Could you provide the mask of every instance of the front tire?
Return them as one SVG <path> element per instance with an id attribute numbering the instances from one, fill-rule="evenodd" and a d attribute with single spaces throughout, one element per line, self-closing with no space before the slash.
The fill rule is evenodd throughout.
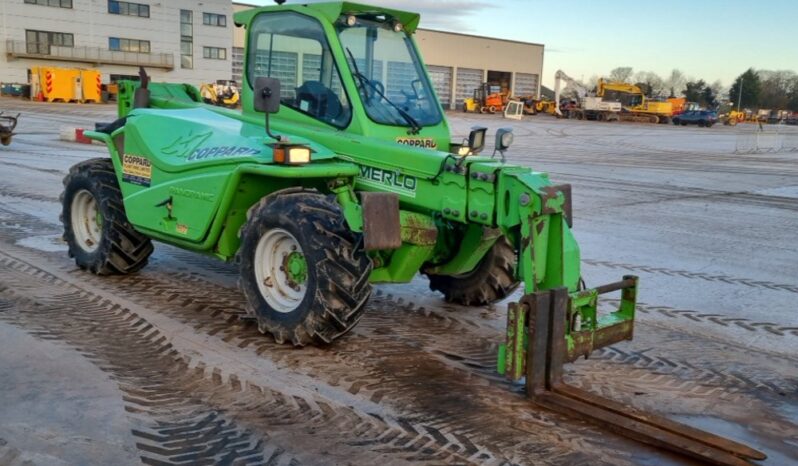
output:
<path id="1" fill-rule="evenodd" d="M 501 237 L 486 254 L 474 270 L 465 274 L 454 276 L 428 274 L 430 290 L 442 292 L 446 301 L 468 306 L 477 306 L 489 304 L 499 301 L 507 297 L 519 286 L 520 282 L 516 279 L 517 253 L 505 237 Z"/>
<path id="2" fill-rule="evenodd" d="M 136 231 L 126 217 L 122 196 L 112 162 L 106 158 L 98 158 L 85 161 L 73 166 L 63 182 L 65 188 L 61 196 L 62 208 L 61 220 L 64 227 L 64 239 L 68 245 L 70 257 L 74 257 L 77 265 L 98 275 L 125 274 L 136 272 L 145 266 L 153 250 L 153 246 L 149 238 Z"/>
<path id="3" fill-rule="evenodd" d="M 240 231 L 240 287 L 247 299 L 247 313 L 258 322 L 260 332 L 271 334 L 278 343 L 290 342 L 297 347 L 312 344 L 327 344 L 347 333 L 359 322 L 371 293 L 369 278 L 373 264 L 366 254 L 360 237 L 349 229 L 338 204 L 317 192 L 302 190 L 285 190 L 266 197 L 248 211 L 248 219 Z"/>

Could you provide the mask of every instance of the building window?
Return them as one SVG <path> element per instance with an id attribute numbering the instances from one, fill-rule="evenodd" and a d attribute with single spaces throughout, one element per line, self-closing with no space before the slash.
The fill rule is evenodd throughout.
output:
<path id="1" fill-rule="evenodd" d="M 115 0 L 108 0 L 108 13 L 122 15 L 144 17 L 149 18 L 150 14 L 149 5 Z"/>
<path id="2" fill-rule="evenodd" d="M 150 53 L 150 41 L 142 40 L 110 37 L 109 40 L 109 50 L 116 51 L 143 53 Z"/>
<path id="3" fill-rule="evenodd" d="M 203 25 L 215 26 L 226 27 L 226 17 L 225 15 L 210 13 L 203 13 Z"/>
<path id="4" fill-rule="evenodd" d="M 46 55 L 50 55 L 50 46 L 69 47 L 74 47 L 74 36 L 70 33 L 65 33 L 44 31 L 26 30 L 26 43 L 27 53 L 39 54 Z"/>
<path id="5" fill-rule="evenodd" d="M 225 48 L 213 47 L 203 47 L 203 58 L 207 59 L 211 59 L 226 60 L 227 58 L 227 51 Z"/>
<path id="6" fill-rule="evenodd" d="M 72 0 L 24 0 L 24 3 L 29 4 L 41 5 L 46 6 L 66 8 L 73 8 Z"/>
<path id="7" fill-rule="evenodd" d="M 180 23 L 181 45 L 181 68 L 188 69 L 193 69 L 193 12 L 189 10 L 180 10 Z"/>
<path id="8" fill-rule="evenodd" d="M 232 47 L 232 58 L 231 62 L 232 66 L 232 80 L 238 83 L 243 83 L 244 59 L 245 49 L 242 47 Z"/>

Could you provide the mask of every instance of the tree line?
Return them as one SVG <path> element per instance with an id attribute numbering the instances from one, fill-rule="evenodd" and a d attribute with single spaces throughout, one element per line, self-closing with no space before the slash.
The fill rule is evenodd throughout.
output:
<path id="1" fill-rule="evenodd" d="M 737 77 L 730 87 L 724 87 L 720 80 L 709 83 L 703 80 L 687 77 L 682 71 L 675 69 L 668 75 L 664 77 L 649 71 L 634 72 L 633 67 L 617 67 L 606 77 L 610 81 L 619 81 L 637 85 L 648 98 L 663 98 L 684 97 L 687 101 L 696 102 L 707 108 L 716 108 L 723 102 L 727 102 L 736 108 L 739 102 L 742 108 L 798 111 L 798 74 L 790 70 L 757 70 L 750 68 Z M 587 88 L 592 88 L 599 78 L 595 75 Z"/>

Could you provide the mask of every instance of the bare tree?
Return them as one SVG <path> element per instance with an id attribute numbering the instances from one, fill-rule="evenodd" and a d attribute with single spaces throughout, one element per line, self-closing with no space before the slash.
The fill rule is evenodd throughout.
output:
<path id="1" fill-rule="evenodd" d="M 656 73 L 649 71 L 641 71 L 634 74 L 634 82 L 639 84 L 641 88 L 645 87 L 647 92 L 646 93 L 648 97 L 657 97 L 661 96 L 667 92 L 664 80 Z"/>
<path id="2" fill-rule="evenodd" d="M 724 86 L 720 80 L 716 80 L 708 86 L 716 97 L 719 98 L 728 94 L 728 87 Z"/>
<path id="3" fill-rule="evenodd" d="M 778 70 L 776 71 L 764 70 L 757 71 L 761 81 L 761 91 L 759 95 L 759 105 L 764 108 L 775 109 L 784 109 L 788 107 L 790 103 L 790 95 L 793 83 L 796 77 L 796 73 L 788 70 Z"/>
<path id="4" fill-rule="evenodd" d="M 670 75 L 665 81 L 665 87 L 670 97 L 674 97 L 681 94 L 685 87 L 687 80 L 683 72 L 677 69 L 673 69 Z"/>
<path id="5" fill-rule="evenodd" d="M 633 67 L 617 67 L 610 71 L 609 79 L 612 81 L 631 83 L 631 79 L 633 75 Z"/>

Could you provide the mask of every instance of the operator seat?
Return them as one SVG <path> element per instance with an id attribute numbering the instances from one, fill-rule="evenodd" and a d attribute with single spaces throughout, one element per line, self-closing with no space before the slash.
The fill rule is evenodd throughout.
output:
<path id="1" fill-rule="evenodd" d="M 319 81 L 307 81 L 296 89 L 296 107 L 325 121 L 333 121 L 342 113 L 342 106 L 337 95 L 334 92 Z"/>

